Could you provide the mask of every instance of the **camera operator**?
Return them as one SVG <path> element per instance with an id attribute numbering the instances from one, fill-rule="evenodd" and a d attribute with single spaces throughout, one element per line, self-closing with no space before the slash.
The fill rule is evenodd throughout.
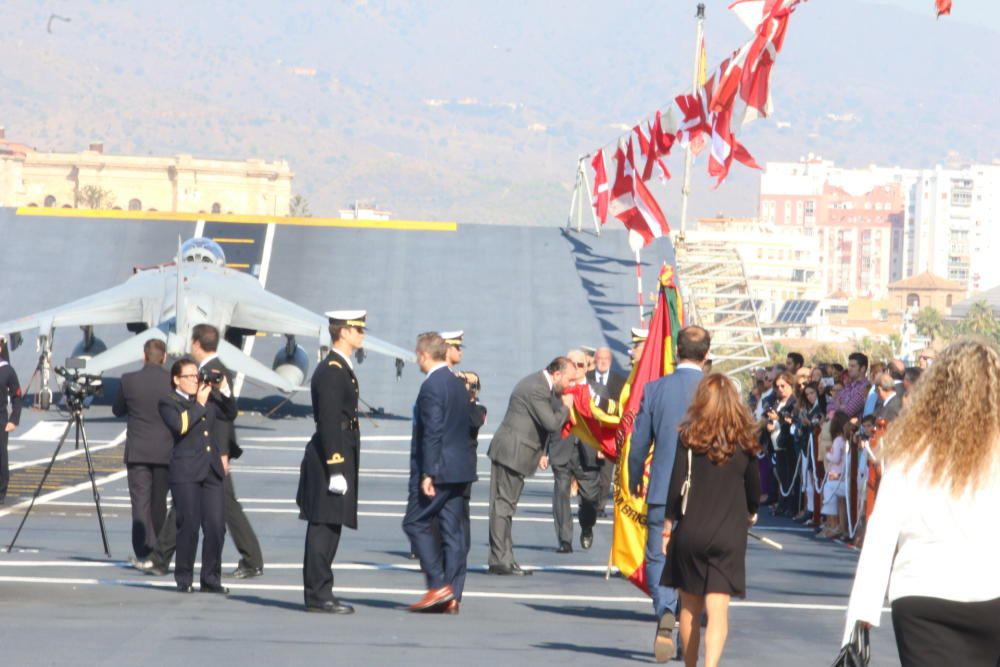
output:
<path id="1" fill-rule="evenodd" d="M 225 472 L 220 450 L 212 435 L 217 419 L 234 419 L 237 407 L 231 396 L 219 401 L 210 400 L 215 388 L 209 383 L 201 382 L 194 360 L 184 357 L 173 364 L 171 375 L 175 391 L 159 402 L 159 413 L 174 439 L 169 472 L 171 491 L 174 499 L 176 518 L 176 557 L 175 578 L 178 592 L 193 593 L 193 570 L 200 529 L 203 533 L 201 580 L 200 592 L 226 594 L 229 590 L 221 585 L 221 557 L 225 534 L 223 481 Z"/>
<path id="2" fill-rule="evenodd" d="M 794 393 L 794 376 L 787 371 L 780 374 L 775 380 L 774 385 L 778 402 L 766 412 L 766 430 L 770 435 L 775 464 L 775 472 L 777 480 L 777 514 L 790 517 L 795 515 L 798 502 L 798 494 L 795 469 L 797 460 L 794 439 L 792 433 L 796 404 Z"/>
<path id="3" fill-rule="evenodd" d="M 169 372 L 163 366 L 166 356 L 166 344 L 160 339 L 150 339 L 143 346 L 145 365 L 140 371 L 123 374 L 119 393 L 112 407 L 113 414 L 118 417 L 127 416 L 126 440 L 124 456 L 132 511 L 132 546 L 137 559 L 144 560 L 150 556 L 167 515 L 168 469 L 174 439 L 159 415 L 159 403 L 162 398 L 169 397 L 172 391 Z"/>
<path id="4" fill-rule="evenodd" d="M 17 374 L 9 363 L 9 355 L 6 341 L 0 338 L 0 505 L 4 504 L 10 476 L 9 471 L 8 440 L 9 434 L 18 426 L 21 408 L 20 402 L 21 392 Z M 10 404 L 10 411 L 8 414 L 8 400 Z"/>

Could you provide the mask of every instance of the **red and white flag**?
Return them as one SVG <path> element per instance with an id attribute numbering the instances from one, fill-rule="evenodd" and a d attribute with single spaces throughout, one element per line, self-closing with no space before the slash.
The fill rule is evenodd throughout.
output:
<path id="1" fill-rule="evenodd" d="M 708 170 L 709 174 L 717 179 L 716 188 L 727 178 L 733 159 L 751 168 L 760 169 L 760 167 L 744 146 L 738 141 L 732 132 L 731 123 L 731 117 L 732 107 L 713 116 L 712 134 Z"/>
<path id="2" fill-rule="evenodd" d="M 606 222 L 609 203 L 609 187 L 607 179 L 603 149 L 599 149 L 592 160 L 591 163 L 595 173 L 592 197 L 592 204 L 596 214 L 602 225 Z"/>
<path id="3" fill-rule="evenodd" d="M 641 173 L 641 180 L 645 182 L 649 180 L 652 176 L 654 164 L 658 166 L 660 170 L 660 179 L 664 182 L 670 178 L 670 174 L 666 166 L 660 158 L 659 149 L 661 142 L 657 142 L 651 130 L 649 138 L 644 134 L 641 125 L 636 125 L 632 130 L 637 136 L 640 148 L 641 156 L 645 158 L 645 165 Z"/>
<path id="4" fill-rule="evenodd" d="M 952 7 L 952 0 L 936 0 L 937 16 L 939 17 L 943 15 L 950 15 Z"/>
<path id="5" fill-rule="evenodd" d="M 706 144 L 706 137 L 711 134 L 712 127 L 709 121 L 704 89 L 700 89 L 694 93 L 679 95 L 674 99 L 683 116 L 676 135 L 678 141 L 682 147 L 686 147 L 690 144 L 691 152 L 697 156 L 704 148 Z"/>
<path id="6" fill-rule="evenodd" d="M 635 163 L 631 136 L 626 144 L 624 138 L 620 140 L 614 156 L 616 163 L 616 175 L 611 190 L 610 212 L 629 229 L 629 242 L 633 250 L 637 251 L 655 239 L 669 234 L 669 227 L 665 217 L 655 199 L 635 172 Z"/>

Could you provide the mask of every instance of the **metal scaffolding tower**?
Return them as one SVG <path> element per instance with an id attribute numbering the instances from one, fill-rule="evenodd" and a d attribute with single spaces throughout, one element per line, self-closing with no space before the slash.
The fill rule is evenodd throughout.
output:
<path id="1" fill-rule="evenodd" d="M 709 331 L 712 337 L 711 353 L 714 367 L 730 375 L 767 363 L 769 359 L 754 301 L 750 293 L 742 260 L 734 247 L 722 242 L 705 242 L 689 243 L 679 237 L 675 242 L 677 264 L 681 290 L 689 323 L 700 325 Z"/>

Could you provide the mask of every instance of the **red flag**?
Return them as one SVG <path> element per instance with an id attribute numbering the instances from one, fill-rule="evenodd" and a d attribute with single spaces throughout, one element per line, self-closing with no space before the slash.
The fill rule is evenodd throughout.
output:
<path id="1" fill-rule="evenodd" d="M 952 0 L 936 0 L 937 14 L 938 17 L 945 15 L 950 15 L 952 7 Z"/>
<path id="2" fill-rule="evenodd" d="M 591 164 L 595 172 L 594 183 L 592 197 L 592 204 L 599 220 L 602 225 L 606 222 L 609 202 L 609 189 L 607 179 L 603 149 L 599 149 L 592 160 Z"/>
<path id="3" fill-rule="evenodd" d="M 775 60 L 783 45 L 789 18 L 801 0 L 737 0 L 729 7 L 755 35 L 739 52 L 741 56 L 738 93 L 740 99 L 746 106 L 745 110 L 734 114 L 741 124 L 769 115 L 772 109 L 769 86 L 771 71 Z M 719 108 L 713 105 L 713 111 Z"/>
<path id="4" fill-rule="evenodd" d="M 711 134 L 712 127 L 708 120 L 707 106 L 705 102 L 704 88 L 692 94 L 685 94 L 677 96 L 675 100 L 683 116 L 680 126 L 676 135 L 678 141 L 684 146 L 690 145 L 693 154 L 697 155 L 704 149 L 706 136 Z"/>
<path id="5" fill-rule="evenodd" d="M 641 178 L 643 182 L 647 181 L 651 178 L 654 164 L 659 166 L 661 173 L 661 178 L 665 180 L 670 178 L 670 174 L 665 165 L 660 158 L 658 151 L 659 143 L 651 131 L 651 137 L 647 137 L 643 132 L 641 125 L 636 125 L 632 130 L 638 137 L 641 155 L 646 158 L 645 164 Z"/>
<path id="6" fill-rule="evenodd" d="M 731 129 L 731 119 L 732 107 L 729 108 L 715 115 L 713 119 L 711 145 L 708 170 L 710 175 L 717 178 L 716 188 L 727 178 L 733 159 L 749 167 L 761 169 L 747 150 L 734 136 Z"/>
<path id="7" fill-rule="evenodd" d="M 665 217 L 655 199 L 640 179 L 636 177 L 632 138 L 628 139 L 627 146 L 622 138 L 614 156 L 616 163 L 616 176 L 611 191 L 610 212 L 624 224 L 631 232 L 629 241 L 634 250 L 643 247 L 656 238 L 669 234 L 669 228 Z"/>
<path id="8" fill-rule="evenodd" d="M 668 140 L 661 129 L 661 113 L 657 111 L 653 122 L 647 125 L 649 132 L 649 151 L 643 172 L 643 181 L 648 181 L 652 175 L 654 164 L 659 168 L 661 182 L 665 182 L 671 178 L 671 174 L 661 158 L 668 156 L 676 135 L 670 134 Z"/>

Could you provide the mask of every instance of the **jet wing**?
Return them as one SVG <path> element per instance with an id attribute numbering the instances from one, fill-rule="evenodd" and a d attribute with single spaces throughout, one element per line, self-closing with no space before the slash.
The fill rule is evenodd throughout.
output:
<path id="1" fill-rule="evenodd" d="M 111 369 L 139 361 L 144 359 L 143 347 L 148 340 L 156 338 L 167 342 L 169 336 L 158 328 L 151 328 L 126 340 L 87 360 L 85 368 L 86 372 L 94 374 L 99 374 Z"/>
<path id="2" fill-rule="evenodd" d="M 259 331 L 317 338 L 325 345 L 329 345 L 328 322 L 326 318 L 255 285 L 230 285 L 230 292 L 225 296 L 235 302 L 229 325 L 236 327 Z M 413 352 L 366 334 L 364 346 L 366 350 L 402 360 L 406 362 L 415 363 L 417 358 Z"/>
<path id="3" fill-rule="evenodd" d="M 144 321 L 144 303 L 155 299 L 162 300 L 162 294 L 152 292 L 153 283 L 149 281 L 137 281 L 133 278 L 118 286 L 107 289 L 61 306 L 23 317 L 0 323 L 0 336 L 39 328 L 44 334 L 54 328 L 136 322 Z"/>

